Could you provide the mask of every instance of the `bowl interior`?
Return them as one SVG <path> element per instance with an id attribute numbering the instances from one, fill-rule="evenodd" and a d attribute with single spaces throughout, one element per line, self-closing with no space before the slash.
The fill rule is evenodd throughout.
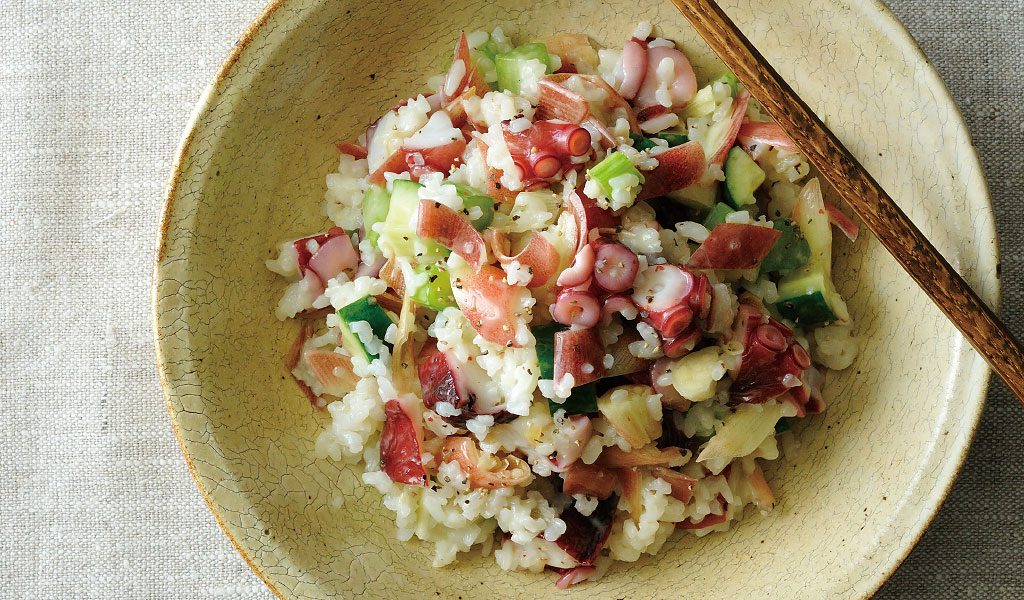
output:
<path id="1" fill-rule="evenodd" d="M 313 442 L 327 416 L 312 410 L 281 364 L 298 326 L 277 322 L 272 313 L 284 284 L 262 266 L 279 241 L 325 228 L 320 211 L 325 175 L 337 166 L 333 141 L 354 139 L 382 110 L 425 87 L 426 76 L 446 69 L 456 31 L 502 27 L 518 41 L 561 31 L 584 31 L 603 46 L 621 43 L 642 18 L 655 22 L 663 35 L 679 42 L 703 76 L 716 75 L 722 67 L 668 2 L 501 2 L 295 2 L 274 4 L 243 39 L 197 112 L 172 182 L 154 291 L 161 371 L 176 432 L 202 492 L 235 544 L 260 575 L 283 597 L 455 597 L 531 598 L 552 592 L 551 576 L 501 572 L 491 558 L 469 554 L 446 570 L 429 570 L 432 546 L 395 541 L 392 521 L 375 490 L 362 488 L 358 470 L 313 457 Z M 849 302 L 863 345 L 856 365 L 830 378 L 825 392 L 829 410 L 797 427 L 801 451 L 768 473 L 782 503 L 768 519 L 752 514 L 726 535 L 674 537 L 657 556 L 615 566 L 603 580 L 564 592 L 574 598 L 655 597 L 675 593 L 706 598 L 860 597 L 871 593 L 913 545 L 951 483 L 977 421 L 988 373 L 981 361 L 869 234 L 854 244 L 838 243 L 837 283 Z M 995 243 L 984 182 L 962 122 L 940 82 L 903 31 L 880 5 L 850 6 L 838 0 L 736 0 L 722 4 L 764 53 L 986 299 L 996 298 Z"/>

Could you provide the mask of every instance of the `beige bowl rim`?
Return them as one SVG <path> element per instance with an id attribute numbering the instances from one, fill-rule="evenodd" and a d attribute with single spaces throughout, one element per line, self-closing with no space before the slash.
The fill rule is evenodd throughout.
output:
<path id="1" fill-rule="evenodd" d="M 250 568 L 276 596 L 284 600 L 291 600 L 277 588 L 230 531 L 208 492 L 202 485 L 192 460 L 186 449 L 171 403 L 162 347 L 158 329 L 157 272 L 166 252 L 170 218 L 182 174 L 182 167 L 195 136 L 200 118 L 212 108 L 212 99 L 238 60 L 275 12 L 292 0 L 272 0 L 243 32 L 228 54 L 213 80 L 202 94 L 188 121 L 178 147 L 166 189 L 164 206 L 158 233 L 158 248 L 155 259 L 152 286 L 151 319 L 153 326 L 160 383 L 173 430 L 192 478 L 213 516 L 236 550 Z M 870 591 L 863 598 L 871 598 L 908 557 L 934 519 L 956 480 L 968 453 L 984 407 L 991 372 L 986 365 L 982 381 L 986 384 L 979 387 L 972 400 L 975 411 L 972 415 L 971 432 L 958 451 L 954 473 L 939 492 L 931 498 L 921 516 L 916 534 L 905 543 L 898 556 L 885 570 L 878 573 Z M 878 21 L 894 34 L 888 38 L 915 59 L 927 65 L 925 73 L 937 97 L 956 107 L 947 87 L 909 31 L 881 0 L 869 0 L 877 12 Z M 992 203 L 983 169 L 975 151 L 965 157 L 977 174 L 989 218 L 984 220 L 984 231 L 979 232 L 985 240 L 996 240 Z M 958 125 L 968 136 L 969 131 L 960 110 L 953 110 Z M 993 242 L 991 260 L 998 265 L 998 244 Z M 993 295 L 998 299 L 1001 290 L 997 272 Z"/>

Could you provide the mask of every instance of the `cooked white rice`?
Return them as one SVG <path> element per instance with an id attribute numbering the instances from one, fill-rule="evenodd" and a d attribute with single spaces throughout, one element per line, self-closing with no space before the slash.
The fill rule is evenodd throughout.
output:
<path id="1" fill-rule="evenodd" d="M 359 384 L 340 397 L 331 396 L 314 367 L 301 359 L 292 372 L 325 406 L 331 420 L 316 440 L 315 451 L 320 458 L 363 466 L 362 482 L 381 493 L 383 505 L 394 514 L 397 539 L 433 543 L 435 568 L 451 564 L 464 552 L 491 554 L 502 569 L 538 572 L 549 566 L 567 570 L 577 564 L 557 543 L 567 529 L 562 512 L 572 506 L 582 516 L 594 515 L 602 501 L 584 493 L 558 494 L 552 486 L 565 466 L 556 461 L 574 425 L 561 407 L 577 387 L 571 373 L 558 380 L 543 379 L 532 327 L 548 321 L 557 292 L 553 285 L 527 289 L 535 273 L 516 259 L 501 265 L 506 283 L 524 291 L 513 308 L 517 348 L 486 341 L 459 307 L 425 311 L 389 327 L 382 340 L 366 320 L 346 324 L 374 360 L 352 355 L 340 347 L 341 318 L 329 312 L 315 335 L 303 343 L 301 356 L 312 350 L 333 350 L 350 364 Z M 715 300 L 707 317 L 709 344 L 674 360 L 660 382 L 685 398 L 689 408 L 681 412 L 652 388 L 641 398 L 642 416 L 667 433 L 671 427 L 698 444 L 664 466 L 693 479 L 693 497 L 686 503 L 674 497 L 671 483 L 641 468 L 638 502 L 617 483 L 618 501 L 605 547 L 594 563 L 599 578 L 615 560 L 630 562 L 659 551 L 672 535 L 703 535 L 728 529 L 752 505 L 766 513 L 775 503 L 757 463 L 797 451 L 792 433 L 775 434 L 776 423 L 798 414 L 792 402 L 730 406 L 730 374 L 738 367 L 743 345 L 729 340 L 741 293 L 769 305 L 780 299 L 777 285 L 754 271 L 741 277 L 709 275 Z M 571 263 L 575 250 L 568 234 L 576 223 L 565 209 L 568 195 L 579 186 L 602 206 L 622 212 L 616 239 L 639 257 L 641 278 L 656 264 L 684 264 L 711 233 L 701 222 L 681 221 L 671 228 L 661 226 L 650 202 L 636 202 L 641 180 L 630 174 L 611 179 L 609 194 L 592 178 L 569 171 L 554 189 L 532 189 L 524 181 L 502 133 L 503 123 L 515 133 L 532 127 L 544 64 L 532 59 L 523 71 L 520 94 L 493 90 L 465 101 L 465 112 L 480 128 L 450 172 L 421 175 L 419 196 L 461 212 L 466 206 L 453 182 L 489 190 L 491 173 L 501 172 L 499 184 L 514 197 L 496 209 L 492 226 L 520 247 L 533 234 L 543 234 L 559 254 L 559 271 Z M 336 171 L 327 176 L 323 212 L 333 225 L 352 232 L 363 227 L 362 199 L 369 186 L 368 177 L 404 144 L 421 145 L 454 130 L 450 119 L 421 94 L 381 117 L 362 160 L 342 153 Z M 426 408 L 396 375 L 404 366 L 397 351 L 399 343 L 422 345 L 429 337 L 459 364 L 474 401 L 502 409 L 512 420 L 465 412 L 444 401 Z M 294 242 L 288 241 L 266 267 L 290 281 L 275 312 L 282 321 L 315 309 L 340 309 L 367 296 L 379 297 L 389 291 L 389 283 L 378 277 L 342 272 L 317 287 L 303 274 Z M 424 438 L 420 458 L 430 476 L 426 486 L 395 483 L 381 467 L 380 443 L 387 401 L 397 398 L 420 405 Z M 750 153 L 766 173 L 767 217 L 736 210 L 724 218 L 726 222 L 773 227 L 772 219 L 788 216 L 811 169 L 801 155 L 757 144 Z M 480 452 L 478 466 L 515 458 L 529 464 L 529 471 L 516 487 L 480 488 L 457 459 L 446 458 L 445 440 L 466 435 Z M 685 130 L 690 140 L 705 142 L 710 130 L 730 118 L 734 93 L 727 83 L 714 83 L 710 92 L 714 102 L 698 115 L 677 109 L 647 123 L 644 131 Z M 849 322 L 794 333 L 818 365 L 836 370 L 848 367 L 857 354 L 857 339 Z M 573 449 L 583 465 L 599 465 L 608 452 L 629 453 L 652 448 L 631 448 L 626 429 L 602 409 L 589 417 L 589 435 Z M 669 145 L 659 138 L 651 150 L 638 151 L 630 144 L 628 122 L 621 117 L 607 128 L 623 143 L 617 149 L 641 172 L 651 172 Z M 506 52 L 513 47 L 499 29 L 467 35 L 478 69 L 488 82 L 498 81 L 494 63 L 481 52 L 486 43 Z M 671 350 L 651 324 L 639 319 L 629 355 L 655 361 Z M 623 82 L 622 51 L 600 48 L 598 73 L 615 89 Z M 596 330 L 608 353 L 637 314 L 611 317 Z M 416 289 L 431 280 L 405 258 L 384 253 L 402 275 L 406 289 Z M 676 66 L 668 59 L 656 67 L 658 101 L 671 107 L 668 88 Z M 605 91 L 571 81 L 565 84 L 594 104 L 607 100 Z M 606 151 L 591 124 L 587 126 L 594 139 L 592 152 L 572 160 L 580 164 L 601 159 Z M 364 263 L 376 257 L 373 243 L 355 240 Z M 724 180 L 720 165 L 708 165 L 704 183 Z M 466 262 L 453 253 L 446 264 L 450 272 L 466 269 Z M 611 404 L 628 401 L 621 388 L 606 395 Z M 430 79 L 433 90 L 450 85 L 444 75 Z M 387 188 L 410 174 L 386 174 Z M 649 22 L 637 28 L 641 40 L 651 34 Z M 752 103 L 747 115 L 761 120 L 759 108 Z M 613 355 L 604 354 L 603 367 L 614 367 Z M 658 37 L 650 47 L 673 45 Z M 473 206 L 471 220 L 484 214 Z"/>

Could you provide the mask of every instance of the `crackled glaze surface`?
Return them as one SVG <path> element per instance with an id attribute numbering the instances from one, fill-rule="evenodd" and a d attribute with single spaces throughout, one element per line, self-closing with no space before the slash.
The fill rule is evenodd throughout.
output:
<path id="1" fill-rule="evenodd" d="M 715 59 L 668 2 L 456 2 L 291 2 L 276 3 L 243 38 L 197 112 L 172 179 L 154 291 L 160 367 L 173 424 L 201 491 L 245 559 L 284 598 L 372 597 L 534 598 L 554 594 L 551 576 L 501 572 L 491 559 L 468 555 L 454 567 L 430 570 L 431 546 L 399 542 L 375 491 L 361 487 L 357 472 L 313 457 L 312 444 L 326 417 L 313 411 L 285 373 L 281 359 L 295 334 L 295 325 L 278 323 L 271 313 L 284 285 L 262 266 L 277 241 L 325 227 L 320 211 L 325 176 L 336 164 L 335 140 L 352 138 L 385 108 L 424 85 L 425 75 L 445 69 L 455 31 L 502 26 L 517 39 L 563 31 L 584 31 L 601 44 L 619 44 L 641 18 L 650 20 L 683 46 L 704 76 L 718 73 Z M 768 519 L 752 515 L 727 534 L 673 539 L 658 556 L 615 566 L 601 581 L 560 593 L 566 597 L 836 598 L 868 596 L 916 542 L 954 477 L 977 422 L 988 372 L 983 363 L 875 241 L 866 236 L 854 245 L 839 241 L 837 282 L 848 300 L 864 344 L 859 362 L 826 385 L 829 411 L 800 425 L 801 454 L 768 473 L 782 503 Z M 984 181 L 963 124 L 936 75 L 891 15 L 872 2 L 770 0 L 732 0 L 721 3 L 743 30 L 986 299 L 997 297 L 995 242 Z"/>

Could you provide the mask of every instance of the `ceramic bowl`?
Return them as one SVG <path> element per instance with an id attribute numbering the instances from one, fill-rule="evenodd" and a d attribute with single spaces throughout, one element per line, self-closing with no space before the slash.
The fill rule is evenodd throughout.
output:
<path id="1" fill-rule="evenodd" d="M 503 573 L 490 557 L 467 554 L 456 565 L 433 571 L 430 544 L 400 542 L 376 491 L 362 487 L 356 470 L 314 457 L 313 442 L 327 417 L 312 409 L 283 368 L 282 359 L 298 328 L 272 316 L 284 284 L 262 266 L 277 242 L 326 227 L 320 211 L 325 175 L 337 166 L 335 141 L 354 138 L 380 112 L 423 87 L 427 75 L 446 69 L 456 32 L 501 26 L 517 40 L 564 31 L 584 31 L 602 45 L 619 45 L 643 18 L 680 43 L 703 76 L 716 75 L 722 67 L 668 2 L 542 0 L 538 2 L 286 0 L 272 4 L 245 33 L 202 100 L 185 136 L 170 184 L 155 279 L 154 304 L 160 371 L 175 432 L 200 490 L 226 533 L 252 568 L 281 598 L 533 598 L 556 595 L 551 574 Z M 769 518 L 751 515 L 727 534 L 674 537 L 658 555 L 613 567 L 603 579 L 557 594 L 566 598 L 861 598 L 869 595 L 894 571 L 927 526 L 957 474 L 981 411 L 988 373 L 982 361 L 870 235 L 853 244 L 838 242 L 837 280 L 856 321 L 864 349 L 855 365 L 827 381 L 828 412 L 799 426 L 800 454 L 768 473 L 781 503 Z M 722 6 L 988 302 L 997 299 L 996 244 L 985 182 L 963 121 L 940 80 L 902 27 L 878 1 L 728 0 Z"/>

